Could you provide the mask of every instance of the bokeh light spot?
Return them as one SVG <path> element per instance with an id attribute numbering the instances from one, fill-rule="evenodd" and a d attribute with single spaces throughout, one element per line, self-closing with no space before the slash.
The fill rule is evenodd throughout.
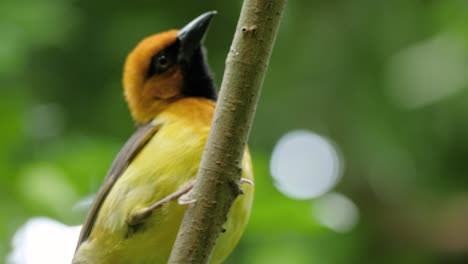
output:
<path id="1" fill-rule="evenodd" d="M 32 218 L 25 224 L 16 231 L 12 241 L 12 246 L 13 250 L 7 258 L 7 264 L 59 264 L 70 263 L 72 259 L 79 234 L 82 226 L 67 226 L 54 220 L 46 218 Z"/>
<path id="2" fill-rule="evenodd" d="M 67 179 L 64 172 L 58 167 L 53 164 L 45 163 L 37 163 L 25 168 L 18 183 L 18 187 L 21 195 L 29 201 L 32 205 L 48 209 L 51 212 L 57 215 L 64 217 L 69 214 L 70 209 L 78 198 L 78 195 L 74 187 Z"/>
<path id="3" fill-rule="evenodd" d="M 343 195 L 338 193 L 330 193 L 321 197 L 315 201 L 314 206 L 314 214 L 318 222 L 336 232 L 343 233 L 351 231 L 352 229 L 357 223 L 359 219 L 359 212 L 357 207 L 350 199 Z"/>
<path id="4" fill-rule="evenodd" d="M 342 162 L 335 145 L 328 139 L 319 135 L 306 131 L 294 131 L 287 134 L 281 138 L 275 147 L 272 155 L 270 167 L 276 186 L 282 193 L 289 197 L 296 199 L 310 199 L 321 195 L 327 192 L 336 185 L 340 177 L 342 169 Z"/>
<path id="5" fill-rule="evenodd" d="M 455 94 L 465 88 L 468 83 L 468 78 L 466 73 L 468 69 L 468 65 L 466 61 L 466 53 L 463 40 L 455 34 L 447 33 L 442 33 L 430 39 L 410 47 L 394 55 L 389 62 L 387 69 L 387 91 L 391 99 L 399 106 L 410 109 L 421 107 L 437 102 Z"/>

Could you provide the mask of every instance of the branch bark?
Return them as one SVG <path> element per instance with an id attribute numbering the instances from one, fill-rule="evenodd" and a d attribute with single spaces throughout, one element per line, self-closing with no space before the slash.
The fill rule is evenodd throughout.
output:
<path id="1" fill-rule="evenodd" d="M 241 164 L 260 92 L 285 5 L 286 0 L 244 0 L 243 6 L 231 48 L 228 54 L 222 85 L 210 133 L 205 147 L 196 182 L 193 191 L 193 197 L 198 201 L 188 206 L 171 253 L 169 263 L 208 263 L 212 250 L 225 222 L 229 209 L 240 192 Z"/>

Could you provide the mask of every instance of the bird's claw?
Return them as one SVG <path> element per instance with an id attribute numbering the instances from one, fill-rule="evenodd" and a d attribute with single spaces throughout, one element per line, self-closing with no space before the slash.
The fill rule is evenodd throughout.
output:
<path id="1" fill-rule="evenodd" d="M 245 178 L 241 178 L 240 183 L 241 181 L 241 184 L 245 183 L 250 185 L 253 186 L 254 186 L 254 182 L 252 180 Z"/>
<path id="2" fill-rule="evenodd" d="M 254 182 L 252 180 L 245 178 L 241 178 L 240 182 L 240 186 L 241 185 L 245 183 L 248 184 L 252 186 L 254 186 Z M 239 187 L 239 193 L 240 195 L 244 195 L 244 191 L 242 187 Z"/>
<path id="3" fill-rule="evenodd" d="M 193 193 L 190 190 L 189 192 L 183 195 L 178 198 L 178 204 L 181 205 L 188 205 L 196 202 L 196 199 L 193 198 L 191 194 Z"/>
<path id="4" fill-rule="evenodd" d="M 189 204 L 195 202 L 195 201 L 190 195 L 192 189 L 195 181 L 192 181 L 180 189 L 172 193 L 160 200 L 154 203 L 148 207 L 138 210 L 134 213 L 128 217 L 127 222 L 131 225 L 137 224 L 142 222 L 151 215 L 153 211 L 161 207 L 165 204 L 173 200 L 177 199 L 179 204 L 184 205 Z"/>

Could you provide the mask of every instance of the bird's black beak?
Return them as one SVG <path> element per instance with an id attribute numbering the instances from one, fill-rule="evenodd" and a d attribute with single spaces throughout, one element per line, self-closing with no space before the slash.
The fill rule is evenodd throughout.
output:
<path id="1" fill-rule="evenodd" d="M 178 61 L 190 61 L 191 58 L 195 50 L 197 50 L 201 45 L 209 25 L 213 17 L 217 12 L 215 11 L 210 11 L 203 14 L 196 18 L 179 31 L 177 38 L 178 38 L 180 45 L 180 51 L 178 57 Z"/>

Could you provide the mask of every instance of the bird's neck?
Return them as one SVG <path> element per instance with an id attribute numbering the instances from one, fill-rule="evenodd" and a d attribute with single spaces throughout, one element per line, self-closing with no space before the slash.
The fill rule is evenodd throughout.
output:
<path id="1" fill-rule="evenodd" d="M 195 51 L 190 64 L 185 64 L 183 70 L 184 80 L 183 95 L 190 97 L 201 97 L 215 101 L 217 98 L 216 86 L 213 75 L 207 62 L 207 58 L 204 49 L 201 47 Z"/>
<path id="2" fill-rule="evenodd" d="M 185 97 L 173 102 L 166 107 L 156 118 L 160 120 L 170 120 L 187 121 L 193 124 L 203 126 L 210 125 L 212 120 L 215 108 L 215 103 L 213 100 L 201 97 Z"/>

